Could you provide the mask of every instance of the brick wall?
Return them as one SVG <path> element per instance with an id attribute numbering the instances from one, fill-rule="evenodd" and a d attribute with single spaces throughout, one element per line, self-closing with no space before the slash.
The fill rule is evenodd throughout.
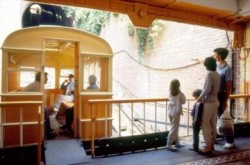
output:
<path id="1" fill-rule="evenodd" d="M 114 91 L 120 89 L 121 90 L 120 86 L 130 92 L 129 96 L 142 97 L 167 97 L 170 81 L 175 78 L 179 79 L 181 83 L 181 90 L 191 99 L 192 91 L 198 88 L 202 88 L 205 78 L 206 72 L 202 60 L 213 54 L 213 49 L 217 47 L 225 47 L 229 44 L 227 40 L 227 34 L 225 30 L 222 30 L 205 27 L 165 21 L 164 23 L 165 29 L 160 33 L 158 37 L 154 39 L 154 44 L 153 48 L 147 48 L 140 65 L 137 53 L 136 38 L 129 37 L 127 28 L 128 24 L 128 17 L 119 15 L 119 17 L 111 17 L 111 21 L 107 24 L 105 26 L 102 32 L 102 37 L 108 41 L 112 48 L 115 54 L 113 64 L 114 87 Z M 232 32 L 228 32 L 229 39 L 232 40 L 233 34 Z M 231 57 L 228 57 L 228 62 L 231 66 Z M 119 93 L 119 96 L 123 96 L 124 94 Z M 200 61 L 198 64 L 196 60 Z M 116 87 L 117 81 L 119 83 Z"/>

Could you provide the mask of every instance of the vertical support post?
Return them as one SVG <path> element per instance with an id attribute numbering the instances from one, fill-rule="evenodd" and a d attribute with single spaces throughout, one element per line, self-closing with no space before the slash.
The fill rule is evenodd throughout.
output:
<path id="1" fill-rule="evenodd" d="M 168 105 L 166 100 L 166 108 L 165 112 L 166 112 L 165 116 L 165 120 L 166 126 L 165 124 L 166 127 L 165 129 L 167 132 L 168 128 L 167 130 L 168 118 Z"/>
<path id="2" fill-rule="evenodd" d="M 131 121 L 132 127 L 132 135 L 134 135 L 134 128 L 133 130 L 134 126 L 134 113 L 133 115 L 134 109 L 134 105 L 132 101 L 131 106 L 131 115 L 132 123 Z"/>
<path id="3" fill-rule="evenodd" d="M 23 108 L 20 108 L 20 146 L 23 146 Z"/>
<path id="4" fill-rule="evenodd" d="M 146 123 L 145 125 L 146 121 L 146 113 L 145 112 L 146 110 L 145 107 L 146 109 L 145 105 L 146 105 L 144 101 L 144 105 L 143 103 L 144 107 L 143 105 L 143 120 L 144 118 L 143 124 L 144 130 L 144 134 L 146 134 Z"/>
<path id="5" fill-rule="evenodd" d="M 250 112 L 249 114 L 250 108 L 249 97 L 247 97 L 247 122 L 249 122 L 250 120 Z"/>
<path id="6" fill-rule="evenodd" d="M 0 148 L 3 148 L 3 136 L 4 138 L 3 131 L 3 116 L 1 115 L 3 115 L 2 111 L 5 111 L 1 109 L 4 107 L 0 107 Z"/>
<path id="7" fill-rule="evenodd" d="M 243 100 L 245 100 L 244 103 L 244 120 L 246 123 L 249 119 L 248 110 L 250 110 L 249 107 L 249 98 L 247 97 Z"/>
<path id="8" fill-rule="evenodd" d="M 41 163 L 41 138 L 42 140 L 41 136 L 42 134 L 41 130 L 42 132 L 41 118 L 41 114 L 42 110 L 41 105 L 38 105 L 38 137 L 37 142 L 38 140 L 37 153 L 37 164 L 40 165 Z"/>
<path id="9" fill-rule="evenodd" d="M 95 136 L 94 138 L 95 129 L 94 126 L 95 128 L 95 121 L 93 106 L 94 105 L 90 104 L 91 118 L 91 154 L 93 158 L 95 154 L 95 147 L 94 140 Z"/>
<path id="10" fill-rule="evenodd" d="M 190 117 L 190 110 L 189 112 L 190 106 L 190 101 L 188 99 L 188 104 L 187 117 L 187 121 L 188 119 L 187 123 L 188 121 L 187 126 L 187 135 L 189 135 L 189 131 Z"/>
<path id="11" fill-rule="evenodd" d="M 121 137 L 121 103 L 119 103 L 119 110 L 118 108 L 119 120 L 118 118 L 119 122 L 119 137 Z"/>
<path id="12" fill-rule="evenodd" d="M 108 137 L 108 122 L 107 117 L 108 119 L 108 113 L 107 112 L 108 106 L 107 105 L 109 104 L 105 104 L 105 109 L 104 107 L 105 111 L 105 137 Z"/>
<path id="13" fill-rule="evenodd" d="M 157 132 L 157 102 L 153 102 L 155 103 L 155 132 Z"/>

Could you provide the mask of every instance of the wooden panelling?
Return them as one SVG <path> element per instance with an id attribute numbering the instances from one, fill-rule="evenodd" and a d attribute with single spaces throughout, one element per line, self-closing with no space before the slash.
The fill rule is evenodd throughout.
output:
<path id="1" fill-rule="evenodd" d="M 24 144 L 28 144 L 37 143 L 38 139 L 38 125 L 24 125 L 23 128 L 23 142 Z"/>
<path id="2" fill-rule="evenodd" d="M 91 111 L 90 106 L 88 102 L 89 99 L 109 99 L 112 97 L 110 96 L 104 95 L 106 96 L 98 95 L 83 95 L 85 96 L 81 96 L 81 110 L 80 119 L 91 119 Z M 112 116 L 112 112 L 111 105 L 105 105 L 101 104 L 103 105 L 98 105 L 94 107 L 93 107 L 92 111 L 96 119 L 101 118 L 106 118 L 104 117 L 111 118 Z M 90 139 L 91 137 L 91 122 L 89 121 L 90 122 L 85 122 L 81 123 L 81 137 L 84 139 Z M 105 122 L 103 121 L 96 121 L 95 126 L 95 138 L 99 137 L 97 138 L 105 137 Z M 107 122 L 107 136 L 111 136 L 112 132 L 112 120 Z M 107 116 L 104 115 L 106 114 Z"/>
<path id="3" fill-rule="evenodd" d="M 35 101 L 42 101 L 42 96 L 32 95 L 34 96 L 20 95 L 14 95 L 12 96 L 2 96 L 2 101 L 3 103 L 7 103 L 10 105 L 6 106 L 2 105 L 1 110 L 1 114 L 3 133 L 3 145 L 4 147 L 13 146 L 20 146 L 24 145 L 29 144 L 39 143 L 41 134 L 39 131 L 41 131 L 42 125 L 41 116 L 43 116 L 43 110 L 39 114 L 39 109 L 41 108 L 41 104 L 33 104 L 30 102 Z M 23 104 L 19 104 L 17 103 L 22 101 L 23 102 L 27 101 L 26 102 L 28 103 Z M 40 128 L 38 123 L 40 120 Z"/>
<path id="4" fill-rule="evenodd" d="M 4 144 L 5 148 L 7 146 L 19 146 L 20 144 L 20 126 L 5 126 L 3 129 Z"/>

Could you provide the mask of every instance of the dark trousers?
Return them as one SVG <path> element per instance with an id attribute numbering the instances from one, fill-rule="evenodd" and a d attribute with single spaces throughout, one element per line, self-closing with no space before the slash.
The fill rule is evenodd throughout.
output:
<path id="1" fill-rule="evenodd" d="M 201 127 L 199 126 L 194 125 L 193 128 L 193 149 L 197 151 L 199 150 L 199 132 L 200 134 Z"/>
<path id="2" fill-rule="evenodd" d="M 226 93 L 223 91 L 219 91 L 218 94 L 218 99 L 220 104 L 219 105 L 217 113 L 218 117 L 219 117 L 223 114 L 224 110 L 223 105 L 225 101 Z"/>
<path id="3" fill-rule="evenodd" d="M 49 110 L 46 106 L 44 110 L 44 117 L 45 121 L 44 125 L 45 123 L 44 130 L 45 134 L 45 138 L 50 136 L 51 132 L 50 121 L 49 114 Z"/>
<path id="4" fill-rule="evenodd" d="M 232 129 L 231 128 L 228 132 L 228 133 L 225 137 L 227 143 L 234 143 L 234 134 Z"/>
<path id="5" fill-rule="evenodd" d="M 219 91 L 218 94 L 218 99 L 220 103 L 217 114 L 219 118 L 223 113 L 224 112 L 223 105 L 226 100 L 225 101 L 226 94 L 227 93 L 223 91 Z M 226 142 L 229 143 L 234 143 L 234 136 L 233 134 L 229 136 L 225 136 Z"/>
<path id="6" fill-rule="evenodd" d="M 72 107 L 73 108 L 69 108 L 65 111 L 66 121 L 66 128 L 70 130 L 72 129 L 72 127 L 71 129 L 74 118 L 74 108 Z"/>

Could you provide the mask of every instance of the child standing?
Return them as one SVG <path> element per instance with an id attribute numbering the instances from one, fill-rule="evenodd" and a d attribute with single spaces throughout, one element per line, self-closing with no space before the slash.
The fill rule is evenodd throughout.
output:
<path id="1" fill-rule="evenodd" d="M 193 130 L 193 148 L 190 150 L 193 150 L 197 152 L 199 151 L 199 135 L 201 128 L 202 115 L 203 107 L 203 103 L 201 102 L 196 101 L 192 110 L 191 115 L 193 119 L 193 124 L 192 122 Z M 194 90 L 192 95 L 197 101 L 197 99 L 200 95 L 202 91 L 201 89 L 197 89 L 195 90 Z"/>
<path id="2" fill-rule="evenodd" d="M 171 128 L 168 135 L 167 142 L 167 146 L 166 144 L 167 149 L 173 151 L 177 151 L 177 148 L 181 147 L 183 145 L 180 145 L 178 137 L 178 134 L 180 122 L 180 115 L 184 114 L 183 113 L 182 105 L 185 104 L 186 100 L 186 99 L 185 95 L 181 92 L 180 88 L 180 84 L 179 80 L 175 79 L 173 79 L 170 84 L 170 91 L 168 105 L 168 115 L 170 120 L 170 124 Z M 175 143 L 175 147 L 171 144 L 173 144 L 174 141 Z"/>

